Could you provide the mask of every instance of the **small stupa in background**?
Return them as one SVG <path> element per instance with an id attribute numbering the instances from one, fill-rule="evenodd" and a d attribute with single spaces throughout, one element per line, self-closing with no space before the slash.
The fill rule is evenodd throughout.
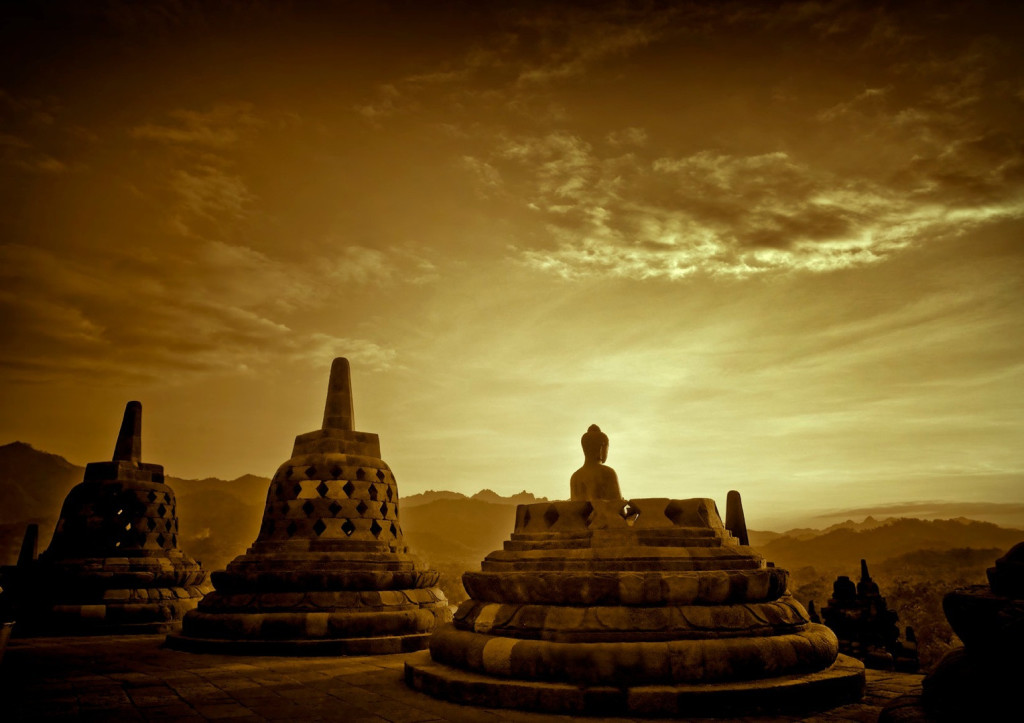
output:
<path id="1" fill-rule="evenodd" d="M 291 458 L 281 465 L 270 482 L 260 535 L 246 553 L 212 576 L 216 589 L 185 617 L 181 634 L 168 638 L 169 646 L 200 652 L 302 655 L 352 654 L 356 655 L 396 653 L 423 649 L 436 623 L 452 619 L 447 600 L 437 584 L 440 575 L 407 553 L 399 520 L 398 489 L 392 470 L 381 458 L 378 434 L 355 431 L 349 360 L 338 357 L 332 365 L 322 429 L 297 436 Z"/>
<path id="2" fill-rule="evenodd" d="M 174 491 L 165 483 L 162 465 L 141 462 L 141 403 L 134 401 L 127 403 L 112 461 L 88 463 L 83 481 L 68 492 L 49 548 L 35 559 L 36 529 L 30 526 L 17 567 L 8 570 L 18 635 L 160 633 L 175 630 L 186 611 L 195 607 L 201 597 L 211 589 L 201 565 L 178 549 L 179 529 Z"/>
<path id="3" fill-rule="evenodd" d="M 739 715 L 828 708 L 861 698 L 865 680 L 863 663 L 839 654 L 837 638 L 827 627 L 810 622 L 806 611 L 787 591 L 788 574 L 740 541 L 747 531 L 739 494 L 730 494 L 727 529 L 712 499 L 622 499 L 614 471 L 601 469 L 607 450 L 607 437 L 594 425 L 582 439 L 586 462 L 571 478 L 571 500 L 518 505 L 512 538 L 484 559 L 481 571 L 462 575 L 469 598 L 458 607 L 453 624 L 440 626 L 431 639 L 429 652 L 418 653 L 406 663 L 406 683 L 437 698 L 480 706 L 522 708 L 554 713 L 676 717 Z"/>
<path id="4" fill-rule="evenodd" d="M 907 629 L 907 642 L 901 641 L 897 624 L 898 616 L 897 612 L 888 608 L 886 599 L 882 596 L 878 585 L 870 576 L 866 560 L 861 559 L 861 579 L 855 584 L 848 576 L 839 576 L 833 585 L 833 595 L 820 613 L 823 623 L 831 628 L 838 638 L 840 652 L 862 660 L 868 668 L 906 672 L 916 672 L 919 668 L 918 652 L 912 628 Z"/>

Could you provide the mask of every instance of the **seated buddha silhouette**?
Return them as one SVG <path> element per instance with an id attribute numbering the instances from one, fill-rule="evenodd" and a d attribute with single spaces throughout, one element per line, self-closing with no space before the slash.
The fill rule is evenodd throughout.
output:
<path id="1" fill-rule="evenodd" d="M 585 460 L 583 466 L 573 473 L 570 480 L 570 500 L 595 500 L 602 499 L 621 500 L 622 498 L 616 473 L 613 469 L 603 464 L 607 457 L 609 445 L 609 437 L 596 425 L 591 425 L 581 439 Z"/>

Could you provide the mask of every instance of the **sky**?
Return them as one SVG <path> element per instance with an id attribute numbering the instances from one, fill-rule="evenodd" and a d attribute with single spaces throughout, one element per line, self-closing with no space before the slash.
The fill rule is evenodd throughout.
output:
<path id="1" fill-rule="evenodd" d="M 0 20 L 0 444 L 19 439 L 80 464 L 109 458 L 126 401 L 143 402 L 143 457 L 178 477 L 270 475 L 289 457 L 294 436 L 319 428 L 331 359 L 346 355 L 353 365 L 356 430 L 377 433 L 403 494 L 442 489 L 568 497 L 568 477 L 583 462 L 578 438 L 594 423 L 610 436 L 609 458 L 626 497 L 714 497 L 723 510 L 727 490 L 741 491 L 749 526 L 761 528 L 835 511 L 959 504 L 990 511 L 1024 502 L 1024 10 L 1019 3 L 725 2 L 631 3 L 175 2 L 5 2 Z"/>

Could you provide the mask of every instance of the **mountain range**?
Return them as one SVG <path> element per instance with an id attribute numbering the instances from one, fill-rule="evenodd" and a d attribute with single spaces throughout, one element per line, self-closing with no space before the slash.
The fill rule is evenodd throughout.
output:
<path id="1" fill-rule="evenodd" d="M 939 553 L 961 549 L 1005 550 L 1024 539 L 1024 531 L 964 518 L 930 520 L 902 517 L 879 519 L 869 516 L 858 522 L 852 519 L 821 529 L 803 527 L 781 532 L 750 530 L 750 540 L 770 561 L 793 571 L 809 566 L 820 570 L 856 570 L 861 558 L 872 559 L 872 565 L 908 557 L 925 550 Z M 400 497 L 401 521 L 410 549 L 440 568 L 456 571 L 476 567 L 487 553 L 501 547 L 513 528 L 516 505 L 547 501 L 526 491 L 505 498 L 488 489 L 469 496 L 454 491 L 430 491 Z M 166 477 L 177 496 L 182 548 L 210 569 L 219 569 L 251 544 L 258 532 L 270 479 L 246 474 L 233 480 L 210 478 L 194 480 Z M 0 446 L 0 564 L 14 563 L 27 522 L 40 524 L 40 551 L 46 548 L 66 493 L 82 479 L 84 469 L 57 455 L 39 451 L 22 441 Z"/>

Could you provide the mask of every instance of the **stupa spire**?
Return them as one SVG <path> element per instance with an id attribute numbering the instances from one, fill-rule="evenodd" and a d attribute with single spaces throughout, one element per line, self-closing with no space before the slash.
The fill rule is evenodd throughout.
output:
<path id="1" fill-rule="evenodd" d="M 126 406 L 118 435 L 113 456 L 113 461 L 126 461 L 138 463 L 141 459 L 141 426 L 142 404 L 137 401 L 129 401 Z"/>
<path id="2" fill-rule="evenodd" d="M 347 358 L 339 357 L 334 359 L 331 369 L 322 427 L 325 430 L 332 429 L 346 431 L 351 431 L 355 430 L 350 366 Z"/>

